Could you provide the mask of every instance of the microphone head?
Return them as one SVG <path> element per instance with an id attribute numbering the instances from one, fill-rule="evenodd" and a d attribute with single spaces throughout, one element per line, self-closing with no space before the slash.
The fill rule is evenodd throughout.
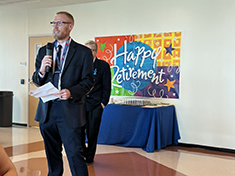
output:
<path id="1" fill-rule="evenodd" d="M 49 41 L 46 46 L 46 49 L 52 50 L 54 46 L 53 43 L 49 43 Z"/>
<path id="2" fill-rule="evenodd" d="M 54 47 L 53 43 L 47 43 L 46 48 L 46 55 L 52 56 L 52 52 Z M 50 66 L 46 66 L 46 72 L 49 72 L 51 67 Z"/>
<path id="3" fill-rule="evenodd" d="M 46 55 L 48 55 L 52 56 L 52 52 L 54 45 L 51 43 L 47 43 L 46 48 Z"/>

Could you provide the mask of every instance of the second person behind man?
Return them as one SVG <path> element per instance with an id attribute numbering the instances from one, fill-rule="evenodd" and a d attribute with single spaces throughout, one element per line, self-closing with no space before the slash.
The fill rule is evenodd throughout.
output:
<path id="1" fill-rule="evenodd" d="M 97 139 L 103 111 L 103 108 L 108 104 L 110 96 L 111 88 L 111 76 L 110 67 L 108 63 L 102 60 L 101 60 L 96 57 L 97 53 L 97 43 L 91 40 L 87 42 L 84 44 L 92 50 L 93 58 L 93 66 L 94 70 L 93 74 L 94 78 L 94 86 L 92 90 L 87 94 L 86 105 L 86 116 L 87 114 L 86 132 L 88 141 L 88 145 L 85 150 L 85 156 L 87 164 L 88 165 L 89 165 L 93 164 L 96 151 L 97 143 Z"/>

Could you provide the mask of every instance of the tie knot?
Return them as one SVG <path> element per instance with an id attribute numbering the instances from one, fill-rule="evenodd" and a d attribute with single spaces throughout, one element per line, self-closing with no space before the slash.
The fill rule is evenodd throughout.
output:
<path id="1" fill-rule="evenodd" d="M 60 45 L 58 45 L 58 50 L 61 50 L 62 46 Z"/>

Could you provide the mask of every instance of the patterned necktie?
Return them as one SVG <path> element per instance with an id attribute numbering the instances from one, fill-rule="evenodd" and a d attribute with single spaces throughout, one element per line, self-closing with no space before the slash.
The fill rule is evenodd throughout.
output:
<path id="1" fill-rule="evenodd" d="M 58 88 L 58 84 L 60 71 L 59 66 L 60 68 L 60 62 L 61 52 L 62 46 L 60 45 L 58 46 L 57 59 L 55 59 L 55 70 L 53 80 L 53 85 L 57 88 Z"/>

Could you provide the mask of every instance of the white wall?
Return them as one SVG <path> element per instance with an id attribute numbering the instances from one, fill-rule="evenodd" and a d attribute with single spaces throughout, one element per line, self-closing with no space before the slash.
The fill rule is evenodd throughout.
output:
<path id="1" fill-rule="evenodd" d="M 180 142 L 226 148 L 235 149 L 235 108 L 233 108 L 235 84 L 233 80 L 235 60 L 235 55 L 233 51 L 235 47 L 235 26 L 234 22 L 235 12 L 235 0 L 199 0 L 195 1 L 189 0 L 170 0 L 166 1 L 160 0 L 112 0 L 104 2 L 44 9 L 36 10 L 30 10 L 27 12 L 18 12 L 0 15 L 1 20 L 0 35 L 0 90 L 9 89 L 14 91 L 14 114 L 13 121 L 19 123 L 27 123 L 27 92 L 28 90 L 27 85 L 19 85 L 20 78 L 27 78 L 27 67 L 19 67 L 19 61 L 27 61 L 28 57 L 28 37 L 38 35 L 47 35 L 51 33 L 51 27 L 48 23 L 53 20 L 55 12 L 62 10 L 66 10 L 70 12 L 74 15 L 76 21 L 72 36 L 76 41 L 82 43 L 97 36 L 102 36 L 167 32 L 182 31 L 180 91 L 180 98 L 177 100 L 164 100 L 154 99 L 154 101 L 165 101 L 175 104 L 181 136 Z"/>
<path id="2" fill-rule="evenodd" d="M 20 84 L 20 79 L 24 79 L 27 80 L 27 76 L 28 70 L 27 66 L 20 66 L 20 62 L 27 62 L 28 58 L 28 25 L 27 19 L 28 17 L 26 12 L 10 12 L 12 13 L 0 15 L 1 20 L 0 25 L 0 91 L 13 91 L 14 96 L 13 97 L 14 107 L 13 114 L 13 121 L 25 123 L 27 120 L 27 108 L 28 104 L 27 99 L 27 83 L 23 85 Z"/>

